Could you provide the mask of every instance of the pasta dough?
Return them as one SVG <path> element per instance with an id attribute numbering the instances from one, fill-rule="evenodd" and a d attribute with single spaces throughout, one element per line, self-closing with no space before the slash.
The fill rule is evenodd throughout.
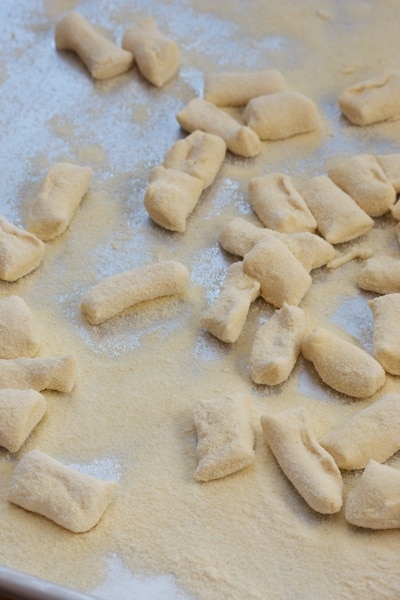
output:
<path id="1" fill-rule="evenodd" d="M 233 72 L 209 73 L 205 75 L 204 88 L 204 99 L 210 102 L 217 106 L 244 106 L 253 98 L 264 95 L 285 90 L 287 85 L 280 71 L 267 69 L 266 70 L 247 72 Z"/>
<path id="2" fill-rule="evenodd" d="M 59 525 L 75 533 L 86 532 L 93 528 L 99 521 L 114 496 L 116 488 L 116 482 L 99 480 L 70 468 L 46 454 L 38 450 L 31 450 L 19 462 L 16 467 L 8 489 L 7 500 L 27 510 L 45 517 Z"/>
<path id="3" fill-rule="evenodd" d="M 369 258 L 357 274 L 357 283 L 360 288 L 380 294 L 400 293 L 400 262 L 399 258 L 390 256 L 381 255 Z"/>
<path id="4" fill-rule="evenodd" d="M 32 234 L 22 229 L 16 227 L 0 216 L 0 279 L 7 281 L 13 282 L 30 273 L 38 267 L 44 254 L 45 247 L 42 241 Z"/>
<path id="5" fill-rule="evenodd" d="M 398 194 L 400 191 L 400 153 L 392 153 L 394 154 L 378 155 L 377 154 L 376 158 L 387 178 L 393 186 Z"/>
<path id="6" fill-rule="evenodd" d="M 40 342 L 40 337 L 30 309 L 23 298 L 16 295 L 12 295 L 0 300 L 0 358 L 7 359 L 20 357 L 24 356 L 31 357 L 35 355 L 39 348 Z"/>
<path id="7" fill-rule="evenodd" d="M 70 394 L 75 384 L 76 376 L 76 361 L 74 357 L 69 355 L 59 357 L 41 358 L 32 358 L 0 359 L 0 388 L 31 389 L 41 391 L 45 389 L 49 389 Z"/>
<path id="8" fill-rule="evenodd" d="M 34 390 L 0 389 L 0 446 L 13 453 L 18 451 L 24 442 L 42 418 L 46 410 L 46 403 L 45 398 L 41 394 Z"/>
<path id="9" fill-rule="evenodd" d="M 381 296 L 369 301 L 368 303 L 372 311 L 374 320 L 373 339 L 373 355 L 388 373 L 398 376 L 400 375 L 400 293 L 394 293 Z"/>

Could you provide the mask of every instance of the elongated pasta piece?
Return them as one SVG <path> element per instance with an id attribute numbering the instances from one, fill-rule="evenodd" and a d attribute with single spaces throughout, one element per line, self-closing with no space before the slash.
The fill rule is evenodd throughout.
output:
<path id="1" fill-rule="evenodd" d="M 33 358 L 0 359 L 0 388 L 31 389 L 38 391 L 48 389 L 66 393 L 71 392 L 75 384 L 76 378 L 76 360 L 71 354 L 59 357 Z"/>
<path id="2" fill-rule="evenodd" d="M 0 300 L 0 358 L 4 359 L 22 357 L 22 356 L 31 357 L 35 355 L 39 348 L 40 342 L 40 336 L 30 308 L 22 297 L 16 295 L 12 295 Z"/>
<path id="3" fill-rule="evenodd" d="M 261 421 L 264 437 L 271 450 L 285 475 L 303 498 L 313 510 L 323 514 L 332 514 L 338 512 L 342 505 L 342 480 L 340 472 L 332 457 L 318 442 L 312 430 L 306 409 L 302 408 L 295 408 L 268 415 L 261 416 Z"/>
<path id="4" fill-rule="evenodd" d="M 363 349 L 319 326 L 305 338 L 302 345 L 302 355 L 313 363 L 315 369 L 324 383 L 344 394 L 359 398 L 369 397 L 379 390 L 385 382 L 385 372 L 379 363 Z"/>
<path id="5" fill-rule="evenodd" d="M 374 256 L 368 259 L 360 270 L 357 275 L 357 283 L 360 288 L 380 294 L 400 293 L 400 259 L 392 256 L 378 255 L 380 256 Z"/>
<path id="6" fill-rule="evenodd" d="M 8 488 L 7 499 L 11 502 L 29 511 L 43 516 L 63 527 L 75 533 L 86 532 L 93 528 L 99 521 L 114 496 L 116 488 L 116 482 L 98 480 L 88 475 L 78 472 L 40 451 L 35 449 L 27 453 L 18 463 Z"/>
<path id="7" fill-rule="evenodd" d="M 368 248 L 353 248 L 347 252 L 335 258 L 330 261 L 326 265 L 328 269 L 335 269 L 340 267 L 347 263 L 356 258 L 363 260 L 370 258 L 373 254 L 372 249 Z"/>
<path id="8" fill-rule="evenodd" d="M 399 193 L 400 191 L 400 153 L 391 153 L 393 154 L 377 155 L 376 158 L 378 162 L 385 174 L 387 178 L 394 187 L 396 192 Z"/>
<path id="9" fill-rule="evenodd" d="M 7 281 L 13 282 L 30 273 L 38 267 L 44 254 L 45 247 L 44 243 L 35 236 L 27 231 L 16 227 L 0 216 L 0 279 Z"/>
<path id="10" fill-rule="evenodd" d="M 227 396 L 198 401 L 193 410 L 195 428 L 197 432 L 197 445 L 196 450 L 198 459 L 198 463 L 195 473 L 195 478 L 199 481 L 207 481 L 224 477 L 234 473 L 252 464 L 255 458 L 254 447 L 254 433 L 251 421 L 251 405 L 248 397 L 240 396 Z"/>
<path id="11" fill-rule="evenodd" d="M 368 302 L 373 314 L 374 323 L 373 336 L 373 355 L 388 373 L 398 376 L 400 375 L 400 293 L 382 295 Z"/>
<path id="12" fill-rule="evenodd" d="M 115 43 L 99 33 L 83 16 L 76 12 L 71 12 L 61 19 L 56 28 L 55 39 L 57 50 L 66 50 L 75 52 L 86 66 L 94 79 L 106 79 L 123 73 L 130 69 L 133 64 L 134 60 L 132 53 L 118 47 Z"/>
<path id="13" fill-rule="evenodd" d="M 281 73 L 278 70 L 267 69 L 263 70 L 246 72 L 234 72 L 208 73 L 205 75 L 204 88 L 204 99 L 210 102 L 217 106 L 245 106 L 252 98 L 281 91 L 287 89 L 287 85 Z"/>
<path id="14" fill-rule="evenodd" d="M 46 410 L 46 402 L 43 395 L 34 390 L 0 389 L 0 446 L 5 448 L 12 453 L 17 452 L 33 430 L 42 418 Z"/>

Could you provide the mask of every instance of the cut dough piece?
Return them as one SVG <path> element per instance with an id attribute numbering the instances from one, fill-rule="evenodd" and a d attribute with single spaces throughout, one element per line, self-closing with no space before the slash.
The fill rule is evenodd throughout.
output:
<path id="1" fill-rule="evenodd" d="M 340 267 L 347 263 L 356 258 L 363 260 L 370 258 L 373 254 L 372 249 L 368 248 L 353 248 L 347 252 L 340 255 L 330 261 L 326 265 L 328 269 L 335 269 Z"/>
<path id="2" fill-rule="evenodd" d="M 318 327 L 303 340 L 302 351 L 303 356 L 314 364 L 315 369 L 324 383 L 341 393 L 358 398 L 363 398 L 371 396 L 381 388 L 385 381 L 385 372 L 380 364 L 364 350 L 352 343 L 334 334 L 323 328 Z"/>
<path id="3" fill-rule="evenodd" d="M 38 196 L 32 203 L 29 216 L 27 229 L 43 241 L 49 241 L 62 234 L 67 228 L 83 197 L 87 192 L 92 175 L 92 169 L 67 163 L 57 163 L 50 168 L 45 178 Z"/>
<path id="4" fill-rule="evenodd" d="M 59 357 L 41 358 L 20 358 L 7 360 L 2 358 L 0 361 L 0 388 L 29 389 L 40 391 L 48 389 L 66 393 L 70 393 L 75 385 L 76 377 L 76 361 L 74 357 L 69 355 Z"/>
<path id="5" fill-rule="evenodd" d="M 380 464 L 375 461 L 371 460 L 357 482 L 347 496 L 345 507 L 345 517 L 348 522 L 359 527 L 374 529 L 391 529 L 400 527 L 400 471 L 394 468 Z"/>
<path id="6" fill-rule="evenodd" d="M 127 29 L 123 35 L 122 46 L 125 50 L 132 52 L 138 67 L 143 76 L 151 83 L 155 86 L 161 87 L 166 83 L 171 80 L 178 71 L 180 60 L 180 54 L 178 46 L 173 40 L 167 38 L 158 28 L 155 22 L 150 16 L 139 21 Z"/>
<path id="7" fill-rule="evenodd" d="M 260 140 L 254 131 L 248 127 L 242 125 L 221 109 L 211 103 L 199 98 L 193 98 L 177 115 L 177 119 L 181 127 L 188 132 L 192 132 L 198 129 L 221 137 L 226 143 L 228 149 L 233 153 L 245 157 L 253 157 L 257 155 L 261 152 L 261 144 Z"/>
<path id="8" fill-rule="evenodd" d="M 277 70 L 266 70 L 247 72 L 233 72 L 209 73 L 205 75 L 204 88 L 204 99 L 210 102 L 217 106 L 245 106 L 252 98 L 281 91 L 287 89 L 287 85 L 281 73 Z"/>
<path id="9" fill-rule="evenodd" d="M 248 187 L 250 202 L 253 209 L 262 223 L 267 227 L 280 232 L 284 232 L 288 233 L 306 231 L 312 232 L 316 230 L 317 224 L 309 209 L 301 196 L 294 187 L 290 177 L 281 173 L 272 173 L 266 175 L 250 179 Z"/>
<path id="10" fill-rule="evenodd" d="M 271 450 L 285 475 L 303 498 L 313 510 L 323 514 L 332 514 L 338 512 L 342 505 L 342 480 L 340 472 L 332 457 L 318 442 L 311 428 L 307 411 L 303 408 L 295 408 L 268 415 L 262 416 L 261 421 L 264 437 Z"/>
<path id="11" fill-rule="evenodd" d="M 94 79 L 106 79 L 123 73 L 130 69 L 133 64 L 134 60 L 132 53 L 120 48 L 113 42 L 98 32 L 83 16 L 76 12 L 71 12 L 61 19 L 56 28 L 55 39 L 57 50 L 66 50 L 75 52 L 86 66 Z"/>
<path id="12" fill-rule="evenodd" d="M 284 304 L 282 308 L 278 311 L 257 330 L 250 356 L 250 372 L 252 380 L 257 384 L 270 385 L 277 385 L 283 382 L 288 378 L 294 367 L 301 349 L 301 345 L 305 334 L 306 326 L 304 311 L 297 307 Z"/>
<path id="13" fill-rule="evenodd" d="M 0 279 L 7 281 L 13 282 L 30 273 L 38 267 L 44 254 L 45 244 L 34 235 L 22 229 L 16 227 L 0 216 Z"/>
<path id="14" fill-rule="evenodd" d="M 301 194 L 317 222 L 318 229 L 326 240 L 332 244 L 342 243 L 356 238 L 370 230 L 374 226 L 374 221 L 356 203 L 351 197 L 342 190 L 329 178 L 325 176 L 317 176 L 306 182 L 301 191 Z"/>
<path id="15" fill-rule="evenodd" d="M 399 221 L 400 221 L 400 201 L 397 201 L 395 205 L 391 207 L 391 213 L 394 218 Z"/>
<path id="16" fill-rule="evenodd" d="M 309 132 L 315 129 L 318 125 L 318 114 L 316 105 L 311 99 L 297 92 L 284 91 L 258 97 L 250 100 L 245 109 L 243 115 L 244 122 L 258 135 L 261 140 L 279 140 L 303 133 Z"/>
<path id="17" fill-rule="evenodd" d="M 357 413 L 327 432 L 320 440 L 321 445 L 332 455 L 340 469 L 355 470 L 364 468 L 371 458 L 382 463 L 400 449 L 400 394 L 391 393 L 383 396 L 365 409 L 361 410 Z"/>
<path id="18" fill-rule="evenodd" d="M 341 110 L 351 123 L 361 126 L 364 126 L 388 120 L 397 119 L 400 115 L 400 71 L 392 70 L 356 84 L 344 90 L 339 97 L 339 105 Z"/>
<path id="19" fill-rule="evenodd" d="M 369 301 L 368 303 L 372 311 L 374 320 L 373 339 L 373 355 L 383 367 L 385 371 L 393 375 L 400 376 L 400 293 L 394 293 L 381 296 Z"/>
<path id="20" fill-rule="evenodd" d="M 187 285 L 190 271 L 182 264 L 175 261 L 160 261 L 162 262 L 144 266 L 106 278 L 87 291 L 81 303 L 81 309 L 86 318 L 91 325 L 97 325 L 117 315 L 125 309 L 135 304 L 160 297 L 183 293 Z"/>
<path id="21" fill-rule="evenodd" d="M 17 452 L 33 430 L 42 418 L 46 410 L 46 402 L 43 395 L 34 390 L 0 389 L 0 446 L 5 448 L 12 453 Z"/>
<path id="22" fill-rule="evenodd" d="M 377 154 L 376 158 L 387 178 L 394 187 L 396 192 L 399 193 L 400 191 L 400 153 L 392 153 L 394 154 L 378 155 Z"/>
<path id="23" fill-rule="evenodd" d="M 224 250 L 236 256 L 243 257 L 259 242 L 268 238 L 273 237 L 274 232 L 273 231 L 253 224 L 239 217 L 237 217 L 228 221 L 221 231 L 218 239 L 220 244 Z"/>
<path id="24" fill-rule="evenodd" d="M 285 303 L 297 306 L 301 301 L 312 283 L 312 278 L 284 243 L 278 239 L 271 237 L 258 243 L 243 259 L 243 268 L 246 273 L 261 283 L 261 295 L 266 301 L 279 308 Z"/>
<path id="25" fill-rule="evenodd" d="M 149 183 L 144 200 L 144 205 L 148 213 L 154 222 L 166 229 L 179 232 L 184 233 L 186 229 L 186 220 L 192 212 L 197 204 L 201 195 L 203 188 L 203 181 L 182 171 L 171 169 L 166 169 L 162 166 L 158 166 L 152 169 L 149 178 Z"/>
<path id="26" fill-rule="evenodd" d="M 360 288 L 380 294 L 400 293 L 400 259 L 390 256 L 381 255 L 369 258 L 357 274 L 357 283 Z"/>
<path id="27" fill-rule="evenodd" d="M 251 422 L 251 404 L 248 397 L 238 396 L 227 396 L 198 401 L 194 408 L 194 422 L 197 433 L 197 449 L 198 465 L 195 472 L 195 478 L 199 481 L 207 481 L 224 477 L 234 473 L 253 463 L 255 458 L 254 447 L 254 434 Z"/>
<path id="28" fill-rule="evenodd" d="M 32 357 L 37 353 L 40 343 L 40 337 L 30 309 L 23 298 L 13 295 L 0 300 L 0 358 L 7 359 L 21 357 Z"/>
<path id="29" fill-rule="evenodd" d="M 45 517 L 59 525 L 75 533 L 86 532 L 93 528 L 99 521 L 114 496 L 116 488 L 116 482 L 99 480 L 68 467 L 46 454 L 38 450 L 31 450 L 19 462 L 16 467 L 8 489 L 7 500 L 27 510 Z"/>
<path id="30" fill-rule="evenodd" d="M 201 323 L 210 333 L 223 342 L 230 343 L 237 341 L 243 329 L 251 303 L 259 296 L 260 288 L 260 284 L 255 280 L 243 272 L 243 263 L 240 261 L 229 266 L 227 270 L 226 276 L 219 295 L 214 303 L 208 309 L 204 317 L 202 318 Z"/>
<path id="31" fill-rule="evenodd" d="M 164 157 L 163 166 L 168 169 L 173 169 L 184 172 L 201 180 L 206 188 L 212 184 L 221 166 L 226 154 L 226 145 L 223 139 L 218 136 L 198 130 L 196 130 L 185 138 L 176 142 L 167 152 Z"/>

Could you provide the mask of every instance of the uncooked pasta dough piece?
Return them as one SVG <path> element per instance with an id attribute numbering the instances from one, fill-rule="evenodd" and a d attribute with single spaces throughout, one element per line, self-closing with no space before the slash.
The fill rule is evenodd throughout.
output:
<path id="1" fill-rule="evenodd" d="M 400 221 L 400 201 L 399 201 L 394 205 L 390 208 L 392 216 L 397 220 Z"/>
<path id="2" fill-rule="evenodd" d="M 285 303 L 297 306 L 301 301 L 312 283 L 312 278 L 284 243 L 273 237 L 260 242 L 247 253 L 243 260 L 243 270 L 250 276 L 259 281 L 261 288 L 261 295 L 266 301 L 279 308 Z"/>
<path id="3" fill-rule="evenodd" d="M 302 345 L 302 353 L 304 357 L 312 362 L 318 374 L 325 383 L 334 389 L 344 394 L 359 398 L 369 397 L 379 390 L 385 382 L 385 372 L 380 364 L 364 350 L 352 343 L 334 334 L 323 328 L 318 327 L 305 338 Z"/>
<path id="4" fill-rule="evenodd" d="M 340 472 L 332 457 L 318 442 L 311 428 L 306 408 L 295 408 L 268 415 L 262 416 L 261 421 L 264 437 L 281 468 L 286 476 L 310 507 L 321 514 L 332 514 L 338 512 L 342 505 L 342 480 Z"/>
<path id="5" fill-rule="evenodd" d="M 243 329 L 251 303 L 259 296 L 260 288 L 260 284 L 255 280 L 243 272 L 243 263 L 240 261 L 229 266 L 227 270 L 226 276 L 219 295 L 214 303 L 208 309 L 201 321 L 201 323 L 210 333 L 223 342 L 232 343 L 238 339 Z"/>
<path id="6" fill-rule="evenodd" d="M 13 282 L 30 273 L 38 267 L 42 259 L 45 248 L 45 244 L 34 235 L 22 229 L 16 227 L 0 216 L 0 279 L 7 281 Z"/>
<path id="7" fill-rule="evenodd" d="M 39 391 L 46 389 L 67 393 L 71 392 L 75 384 L 76 378 L 76 361 L 74 357 L 69 355 L 58 357 L 32 358 L 0 359 L 0 388 L 31 389 Z"/>
<path id="8" fill-rule="evenodd" d="M 391 154 L 381 155 L 377 155 L 376 158 L 387 178 L 393 186 L 398 194 L 400 191 L 400 153 L 393 153 Z"/>
<path id="9" fill-rule="evenodd" d="M 400 394 L 392 393 L 383 396 L 373 403 L 339 424 L 325 434 L 320 440 L 321 445 L 332 455 L 340 469 L 355 470 L 364 468 L 371 458 L 382 463 L 400 449 Z"/>
<path id="10" fill-rule="evenodd" d="M 13 453 L 18 451 L 24 442 L 42 418 L 46 409 L 46 401 L 42 394 L 34 390 L 0 389 L 0 446 Z"/>
<path id="11" fill-rule="evenodd" d="M 389 212 L 396 200 L 396 193 L 395 189 L 386 176 L 375 156 L 367 154 L 363 154 L 353 156 L 335 166 L 330 168 L 328 172 L 329 176 L 334 182 L 338 186 L 351 196 L 364 211 L 372 217 L 381 216 Z"/>
<path id="12" fill-rule="evenodd" d="M 40 342 L 40 337 L 31 311 L 24 299 L 16 295 L 12 295 L 0 300 L 0 358 L 7 359 L 21 357 L 31 357 L 35 355 L 39 348 Z"/>
<path id="13" fill-rule="evenodd" d="M 83 16 L 76 12 L 71 12 L 61 19 L 56 28 L 55 39 L 57 50 L 66 50 L 75 52 L 86 66 L 94 79 L 106 79 L 128 71 L 133 64 L 134 60 L 132 53 L 118 47 L 115 43 L 99 33 Z"/>
<path id="14" fill-rule="evenodd" d="M 400 115 L 400 74 L 397 70 L 392 70 L 356 84 L 344 90 L 339 97 L 339 105 L 341 110 L 351 123 L 361 126 L 364 126 L 388 120 L 397 119 Z"/>
<path id="15" fill-rule="evenodd" d="M 325 239 L 332 244 L 336 244 L 346 242 L 358 237 L 370 230 L 374 224 L 373 220 L 356 203 L 351 197 L 342 190 L 329 178 L 325 176 L 317 176 L 305 183 L 301 190 L 301 194 L 317 222 L 318 229 Z"/>
<path id="16" fill-rule="evenodd" d="M 228 221 L 221 231 L 218 239 L 220 244 L 225 251 L 237 256 L 243 257 L 259 242 L 267 238 L 273 237 L 274 233 L 273 231 L 253 224 L 239 217 L 237 217 Z"/>
<path id="17" fill-rule="evenodd" d="M 182 171 L 158 166 L 152 169 L 149 177 L 149 181 L 144 200 L 144 205 L 148 213 L 154 222 L 166 229 L 183 233 L 186 229 L 186 220 L 192 212 L 197 204 L 201 195 L 203 188 L 203 181 Z"/>
<path id="18" fill-rule="evenodd" d="M 297 307 L 284 304 L 282 308 L 278 311 L 257 330 L 250 356 L 250 372 L 252 380 L 257 384 L 270 385 L 277 385 L 283 382 L 288 378 L 294 367 L 301 349 L 301 345 L 305 334 L 306 325 L 304 311 Z"/>
<path id="19" fill-rule="evenodd" d="M 330 261 L 326 265 L 328 269 L 335 269 L 340 267 L 354 259 L 357 258 L 364 260 L 368 259 L 373 255 L 373 251 L 368 248 L 354 248 Z"/>
<path id="20" fill-rule="evenodd" d="M 310 132 L 318 126 L 318 115 L 315 103 L 309 98 L 297 92 L 284 91 L 262 96 L 250 100 L 245 109 L 243 115 L 244 122 L 258 135 L 261 140 L 278 140 L 287 138 L 298 134 Z"/>
<path id="21" fill-rule="evenodd" d="M 376 529 L 391 529 L 400 527 L 400 471 L 386 465 L 382 465 L 375 461 L 371 460 L 358 480 L 348 494 L 345 505 L 345 518 L 350 524 L 365 528 Z"/>
<path id="22" fill-rule="evenodd" d="M 88 189 L 92 174 L 92 169 L 67 163 L 57 163 L 50 168 L 45 178 L 38 196 L 32 203 L 28 219 L 27 229 L 43 241 L 48 241 L 54 239 L 66 230 L 83 197 Z"/>
<path id="23" fill-rule="evenodd" d="M 35 449 L 27 453 L 19 462 L 16 467 L 8 488 L 7 500 L 31 512 L 36 513 L 75 533 L 79 533 L 89 531 L 98 523 L 115 494 L 116 482 L 98 480 L 88 475 L 78 472 L 40 451 Z"/>
<path id="24" fill-rule="evenodd" d="M 373 355 L 383 367 L 385 371 L 393 375 L 400 376 L 400 293 L 393 293 L 378 297 L 368 302 L 373 314 L 374 323 L 373 336 Z"/>
<path id="25" fill-rule="evenodd" d="M 173 40 L 167 38 L 158 28 L 155 22 L 152 18 L 148 17 L 139 21 L 127 29 L 123 35 L 122 46 L 125 50 L 132 52 L 141 73 L 149 82 L 158 87 L 162 87 L 166 83 L 178 72 L 180 60 L 180 54 L 178 46 Z"/>
<path id="26" fill-rule="evenodd" d="M 380 294 L 400 293 L 400 259 L 392 256 L 379 255 L 369 258 L 357 274 L 357 283 L 360 288 Z"/>
<path id="27" fill-rule="evenodd" d="M 125 309 L 135 304 L 160 297 L 183 293 L 187 285 L 189 274 L 188 269 L 181 263 L 174 261 L 161 261 L 161 262 L 143 266 L 136 269 L 120 273 L 102 280 L 87 291 L 81 303 L 81 310 L 90 324 L 97 325 L 117 315 Z"/>
<path id="28" fill-rule="evenodd" d="M 301 196 L 294 187 L 290 177 L 281 173 L 271 173 L 266 175 L 250 179 L 248 184 L 249 198 L 253 209 L 262 223 L 267 227 L 280 232 L 290 233 L 294 232 L 307 231 L 311 232 L 315 231 L 317 224 L 313 216 Z"/>
<path id="29" fill-rule="evenodd" d="M 194 476 L 199 481 L 207 481 L 224 477 L 234 473 L 253 463 L 255 458 L 254 447 L 254 434 L 251 422 L 251 405 L 249 397 L 239 396 L 227 396 L 198 401 L 195 405 L 193 413 L 195 426 L 197 433 L 197 444 L 196 451 L 198 459 L 198 464 Z"/>
<path id="30" fill-rule="evenodd" d="M 193 98 L 177 115 L 177 119 L 181 127 L 188 132 L 192 132 L 198 129 L 221 137 L 226 143 L 228 149 L 233 153 L 245 157 L 253 157 L 257 155 L 261 152 L 261 144 L 260 140 L 254 131 L 248 127 L 242 125 L 221 109 L 211 103 L 199 98 Z"/>
<path id="31" fill-rule="evenodd" d="M 204 189 L 212 184 L 221 166 L 226 154 L 226 144 L 222 138 L 212 134 L 197 130 L 192 133 L 185 138 L 177 141 L 167 152 L 164 157 L 163 166 L 168 169 L 173 169 L 184 172 L 203 181 Z"/>
<path id="32" fill-rule="evenodd" d="M 267 70 L 244 72 L 233 72 L 209 73 L 205 75 L 204 86 L 204 99 L 210 102 L 217 106 L 245 106 L 252 98 L 285 90 L 287 85 L 281 73 L 277 70 Z"/>

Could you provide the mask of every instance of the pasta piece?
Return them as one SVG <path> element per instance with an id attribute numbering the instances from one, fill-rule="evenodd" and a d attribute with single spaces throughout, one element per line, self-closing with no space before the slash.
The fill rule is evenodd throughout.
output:
<path id="1" fill-rule="evenodd" d="M 279 308 L 285 303 L 297 306 L 301 301 L 312 283 L 311 277 L 301 264 L 283 242 L 278 239 L 270 238 L 260 242 L 243 258 L 243 270 L 250 276 L 260 282 L 262 296 L 266 301 Z"/>
<path id="2" fill-rule="evenodd" d="M 271 230 L 257 226 L 239 217 L 232 219 L 224 226 L 219 235 L 219 242 L 224 250 L 236 256 L 243 257 L 259 242 L 268 238 L 273 237 L 274 232 Z"/>
<path id="3" fill-rule="evenodd" d="M 45 517 L 59 525 L 75 533 L 87 532 L 98 523 L 115 494 L 116 482 L 98 480 L 88 475 L 78 472 L 40 451 L 35 449 L 27 453 L 18 463 L 8 488 L 7 499 L 11 502 L 27 510 Z"/>
<path id="4" fill-rule="evenodd" d="M 307 411 L 303 408 L 295 408 L 268 415 L 262 416 L 261 421 L 264 437 L 271 450 L 285 475 L 303 498 L 313 510 L 323 514 L 332 514 L 338 512 L 342 505 L 342 480 L 340 472 L 333 459 L 328 453 L 318 442 L 311 428 Z"/>
<path id="5" fill-rule="evenodd" d="M 288 378 L 294 367 L 301 349 L 301 345 L 305 334 L 306 325 L 304 311 L 297 307 L 284 304 L 281 309 L 275 312 L 273 316 L 262 325 L 257 331 L 252 348 L 250 358 L 250 372 L 252 380 L 257 384 L 270 385 L 277 385 L 283 382 Z"/>
<path id="6" fill-rule="evenodd" d="M 59 357 L 41 358 L 32 358 L 0 359 L 0 388 L 29 389 L 33 389 L 37 391 L 48 389 L 66 393 L 70 393 L 75 385 L 76 375 L 76 361 L 74 357 L 69 355 Z"/>
<path id="7" fill-rule="evenodd" d="M 305 201 L 316 220 L 318 229 L 326 240 L 332 244 L 342 243 L 357 238 L 372 228 L 374 224 L 373 220 L 363 211 L 349 195 L 344 192 L 337 186 L 327 176 L 318 176 L 309 180 L 303 187 L 301 193 Z"/>
<path id="8" fill-rule="evenodd" d="M 364 350 L 352 343 L 318 326 L 302 343 L 302 353 L 304 357 L 312 362 L 315 369 L 324 383 L 341 393 L 358 398 L 363 398 L 371 396 L 381 388 L 385 381 L 385 372 L 379 363 Z"/>
<path id="9" fill-rule="evenodd" d="M 391 529 L 400 527 L 400 472 L 396 469 L 371 460 L 357 482 L 347 496 L 345 507 L 345 517 L 348 522 L 359 527 L 374 529 Z"/>
<path id="10" fill-rule="evenodd" d="M 245 106 L 252 98 L 285 90 L 287 86 L 283 76 L 279 71 L 266 69 L 266 70 L 247 72 L 233 72 L 209 73 L 205 75 L 204 88 L 204 99 L 210 102 L 217 106 Z"/>
<path id="11" fill-rule="evenodd" d="M 201 323 L 210 333 L 220 340 L 227 343 L 234 343 L 239 337 L 243 329 L 251 303 L 259 296 L 260 288 L 260 284 L 252 278 L 245 274 L 243 270 L 243 262 L 237 262 L 229 266 L 227 270 L 226 276 L 219 295 L 214 303 L 208 309 L 204 317 L 202 318 Z"/>
<path id="12" fill-rule="evenodd" d="M 400 449 L 400 394 L 391 393 L 383 396 L 366 408 L 361 410 L 357 413 L 327 432 L 320 440 L 321 445 L 332 455 L 340 469 L 355 470 L 364 468 L 371 458 L 382 463 Z"/>
<path id="13" fill-rule="evenodd" d="M 197 130 L 185 138 L 176 142 L 167 152 L 164 158 L 163 166 L 168 169 L 173 169 L 184 172 L 191 176 L 196 177 L 202 181 L 205 189 L 212 184 L 221 166 L 226 154 L 226 145 L 224 141 L 221 137 Z"/>
<path id="14" fill-rule="evenodd" d="M 118 47 L 115 43 L 99 33 L 83 16 L 76 12 L 71 12 L 61 19 L 56 28 L 55 39 L 57 50 L 66 50 L 75 52 L 86 66 L 93 78 L 103 80 L 123 73 L 130 69 L 133 64 L 134 60 L 132 53 Z"/>
<path id="15" fill-rule="evenodd" d="M 184 233 L 186 229 L 186 220 L 193 211 L 199 200 L 203 189 L 203 181 L 184 172 L 173 169 L 166 169 L 162 166 L 158 166 L 152 169 L 149 178 L 149 183 L 144 200 L 144 205 L 148 213 L 154 222 L 166 229 L 179 232 Z"/>
<path id="16" fill-rule="evenodd" d="M 279 140 L 303 133 L 309 132 L 315 129 L 318 125 L 318 115 L 315 103 L 309 98 L 297 92 L 283 91 L 254 98 L 248 103 L 244 111 L 243 118 L 245 123 L 258 135 L 261 140 Z"/>
<path id="17" fill-rule="evenodd" d="M 155 86 L 161 87 L 175 76 L 179 69 L 180 57 L 179 46 L 172 40 L 167 38 L 158 28 L 155 22 L 152 18 L 148 17 L 139 21 L 127 29 L 124 34 L 122 40 L 122 47 L 132 53 L 136 61 L 138 67 L 143 76 L 151 83 Z"/>
<path id="18" fill-rule="evenodd" d="M 364 260 L 368 259 L 373 255 L 373 251 L 368 248 L 354 248 L 330 261 L 326 265 L 328 269 L 335 269 L 340 267 L 354 259 L 357 258 Z"/>
<path id="19" fill-rule="evenodd" d="M 399 201 L 394 205 L 392 206 L 390 210 L 392 215 L 396 220 L 400 221 L 400 201 Z"/>
<path id="20" fill-rule="evenodd" d="M 95 285 L 86 293 L 81 303 L 81 309 L 86 318 L 91 325 L 97 325 L 117 315 L 125 309 L 135 304 L 160 297 L 183 293 L 189 277 L 188 269 L 181 263 L 174 261 L 160 261 L 162 262 L 144 266 L 106 278 Z"/>
<path id="21" fill-rule="evenodd" d="M 250 403 L 249 398 L 240 396 L 228 396 L 198 401 L 194 408 L 194 422 L 197 433 L 197 449 L 198 464 L 194 476 L 199 481 L 207 481 L 228 476 L 252 464 L 255 458 L 254 447 L 254 434 L 251 422 Z"/>
<path id="22" fill-rule="evenodd" d="M 400 259 L 395 257 L 381 255 L 369 258 L 357 274 L 357 283 L 360 288 L 380 294 L 400 293 Z"/>
<path id="23" fill-rule="evenodd" d="M 30 273 L 38 267 L 44 254 L 45 247 L 42 241 L 32 234 L 22 229 L 16 227 L 0 216 L 0 279 L 7 281 L 13 282 Z"/>
<path id="24" fill-rule="evenodd" d="M 0 300 L 0 358 L 4 359 L 22 357 L 31 357 L 35 355 L 39 348 L 40 342 L 40 337 L 30 309 L 23 298 L 15 294 Z"/>
<path id="25" fill-rule="evenodd" d="M 400 193 L 400 153 L 392 153 L 394 154 L 378 155 L 375 157 L 381 167 L 387 178 L 395 189 L 396 193 Z"/>
<path id="26" fill-rule="evenodd" d="M 221 109 L 216 107 L 211 103 L 199 98 L 193 98 L 177 115 L 177 119 L 181 127 L 188 132 L 192 132 L 199 129 L 212 134 L 220 136 L 226 143 L 228 149 L 233 153 L 245 157 L 253 157 L 257 155 L 261 152 L 261 144 L 260 140 L 254 131 L 248 127 L 242 125 Z"/>
<path id="27" fill-rule="evenodd" d="M 400 115 L 400 73 L 395 70 L 391 70 L 367 80 L 356 84 L 344 90 L 339 97 L 339 105 L 342 112 L 350 122 L 356 125 L 364 126 L 388 120 L 397 119 Z"/>
<path id="28" fill-rule="evenodd" d="M 0 389 L 0 446 L 5 448 L 12 453 L 17 452 L 33 430 L 42 418 L 46 410 L 46 402 L 43 395 L 34 390 Z"/>
<path id="29" fill-rule="evenodd" d="M 302 198 L 293 185 L 290 176 L 279 173 L 272 173 L 263 176 L 250 179 L 248 187 L 250 202 L 255 212 L 260 220 L 265 226 L 277 231 L 289 233 L 304 231 L 314 232 L 317 225 L 313 216 Z"/>
<path id="30" fill-rule="evenodd" d="M 400 293 L 394 293 L 378 297 L 368 302 L 373 314 L 374 323 L 373 336 L 373 355 L 388 373 L 398 376 L 400 375 Z"/>

